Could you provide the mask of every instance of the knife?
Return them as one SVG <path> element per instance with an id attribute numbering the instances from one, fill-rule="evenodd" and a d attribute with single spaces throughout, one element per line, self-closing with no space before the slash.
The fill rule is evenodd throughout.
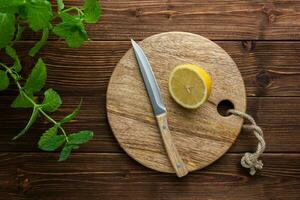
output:
<path id="1" fill-rule="evenodd" d="M 181 157 L 178 152 L 176 147 L 172 139 L 172 136 L 168 127 L 167 116 L 167 111 L 166 107 L 163 102 L 162 95 L 161 97 L 160 91 L 150 64 L 148 60 L 141 47 L 131 38 L 131 41 L 134 51 L 144 82 L 148 95 L 150 99 L 155 117 L 156 117 L 159 128 L 164 144 L 168 157 L 178 177 L 185 176 L 188 172 L 187 168 Z"/>

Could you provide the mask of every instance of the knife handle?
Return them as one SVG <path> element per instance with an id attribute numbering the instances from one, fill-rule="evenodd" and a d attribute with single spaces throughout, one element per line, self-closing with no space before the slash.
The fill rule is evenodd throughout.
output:
<path id="1" fill-rule="evenodd" d="M 159 126 L 160 131 L 165 147 L 167 154 L 172 165 L 178 177 L 182 177 L 188 174 L 188 171 L 186 166 L 179 154 L 175 145 L 172 139 L 172 137 L 169 128 L 168 129 L 167 114 L 166 113 L 156 116 L 157 121 Z"/>

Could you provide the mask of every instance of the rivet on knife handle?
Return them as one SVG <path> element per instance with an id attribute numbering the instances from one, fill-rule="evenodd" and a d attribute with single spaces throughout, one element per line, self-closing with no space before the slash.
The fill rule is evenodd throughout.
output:
<path id="1" fill-rule="evenodd" d="M 184 163 L 181 158 L 173 141 L 172 138 L 170 131 L 168 127 L 167 118 L 167 114 L 165 113 L 157 116 L 156 117 L 163 140 L 165 147 L 167 153 L 170 161 L 178 177 L 182 177 L 188 174 L 188 171 L 185 164 Z"/>

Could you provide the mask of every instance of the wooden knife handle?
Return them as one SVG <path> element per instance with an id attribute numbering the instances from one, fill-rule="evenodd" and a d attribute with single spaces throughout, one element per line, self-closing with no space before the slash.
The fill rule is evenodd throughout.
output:
<path id="1" fill-rule="evenodd" d="M 172 139 L 172 137 L 169 128 L 168 129 L 167 114 L 165 113 L 157 116 L 156 117 L 162 137 L 165 147 L 167 153 L 170 161 L 178 177 L 182 177 L 188 174 L 188 171 L 185 164 L 182 160 Z"/>

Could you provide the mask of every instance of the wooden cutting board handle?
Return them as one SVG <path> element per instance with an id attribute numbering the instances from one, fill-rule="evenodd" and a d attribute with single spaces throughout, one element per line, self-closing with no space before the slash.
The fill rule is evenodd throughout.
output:
<path id="1" fill-rule="evenodd" d="M 167 154 L 174 169 L 178 177 L 182 177 L 188 174 L 188 171 L 185 164 L 182 159 L 178 152 L 178 151 L 173 141 L 172 136 L 169 129 L 167 119 L 167 113 L 162 114 L 157 116 L 156 117 L 159 127 L 160 131 L 164 144 Z"/>

